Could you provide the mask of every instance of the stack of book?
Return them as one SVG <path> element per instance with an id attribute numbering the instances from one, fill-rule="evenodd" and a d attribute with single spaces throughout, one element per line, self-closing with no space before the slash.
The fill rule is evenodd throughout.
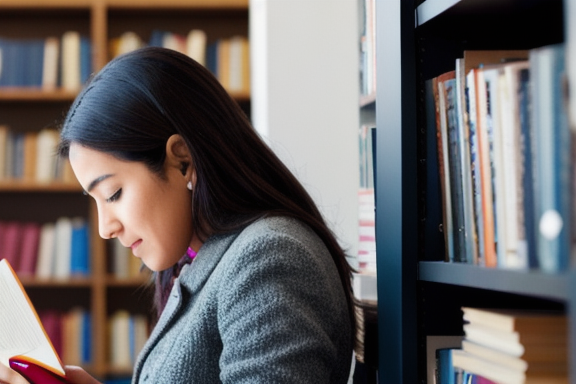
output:
<path id="1" fill-rule="evenodd" d="M 149 325 L 147 317 L 141 314 L 132 314 L 125 310 L 120 310 L 113 313 L 109 320 L 109 332 L 110 338 L 109 349 L 110 362 L 111 366 L 118 370 L 131 370 L 149 335 Z"/>
<path id="2" fill-rule="evenodd" d="M 62 217 L 55 222 L 42 223 L 30 222 L 6 221 L 0 222 L 0 259 L 7 259 L 20 277 L 27 276 L 31 277 L 65 279 L 75 276 L 88 276 L 90 272 L 90 258 L 89 229 L 85 219 L 78 217 L 74 218 Z"/>
<path id="3" fill-rule="evenodd" d="M 0 181 L 10 181 L 14 180 L 43 183 L 58 181 L 66 183 L 77 183 L 68 159 L 59 158 L 56 154 L 59 141 L 59 132 L 54 128 L 45 128 L 37 132 L 19 132 L 12 130 L 7 125 L 0 125 Z"/>
<path id="4" fill-rule="evenodd" d="M 185 35 L 170 31 L 158 30 L 153 30 L 148 41 L 132 31 L 127 31 L 109 41 L 109 53 L 112 58 L 141 47 L 148 46 L 157 46 L 171 49 L 186 54 L 210 70 L 218 79 L 225 89 L 231 92 L 250 93 L 250 86 L 249 43 L 246 37 L 237 35 L 226 38 L 222 38 L 209 42 L 205 31 L 198 29 L 192 29 Z"/>
<path id="5" fill-rule="evenodd" d="M 465 382 L 466 378 L 481 378 L 479 382 L 506 384 L 553 384 L 568 383 L 567 318 L 556 311 L 546 311 L 508 310 L 496 309 L 492 310 L 464 307 L 464 336 L 461 349 L 446 349 L 437 351 L 438 362 L 439 370 L 439 384 Z"/>
<path id="6" fill-rule="evenodd" d="M 427 98 L 427 129 L 436 133 L 438 161 L 434 177 L 439 183 L 428 188 L 438 188 L 441 192 L 442 216 L 443 230 L 447 261 L 471 263 L 489 267 L 499 267 L 519 269 L 539 269 L 549 272 L 565 271 L 568 266 L 571 226 L 571 209 L 573 194 L 573 135 L 568 126 L 563 92 L 565 47 L 562 43 L 528 50 L 510 51 L 464 51 L 463 57 L 456 60 L 454 69 L 429 80 Z M 437 226 L 436 222 L 429 220 L 430 225 Z"/>
<path id="7" fill-rule="evenodd" d="M 91 43 L 89 38 L 76 31 L 67 31 L 60 37 L 50 37 L 42 39 L 17 39 L 0 37 L 0 87 L 34 87 L 49 90 L 59 87 L 72 91 L 78 91 L 82 85 L 89 77 L 92 71 L 91 52 Z"/>

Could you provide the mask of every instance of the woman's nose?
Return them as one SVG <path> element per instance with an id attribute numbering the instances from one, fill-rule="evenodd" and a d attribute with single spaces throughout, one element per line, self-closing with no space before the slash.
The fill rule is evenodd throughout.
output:
<path id="1" fill-rule="evenodd" d="M 122 227 L 120 222 L 113 213 L 107 210 L 103 209 L 99 207 L 98 211 L 99 235 L 104 239 L 117 238 Z"/>

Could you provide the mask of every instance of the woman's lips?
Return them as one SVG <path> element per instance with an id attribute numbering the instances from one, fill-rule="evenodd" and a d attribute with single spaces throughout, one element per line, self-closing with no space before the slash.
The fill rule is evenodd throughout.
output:
<path id="1" fill-rule="evenodd" d="M 142 240 L 140 239 L 133 243 L 130 247 L 134 256 L 137 256 L 136 251 L 136 250 L 138 247 L 142 242 Z"/>

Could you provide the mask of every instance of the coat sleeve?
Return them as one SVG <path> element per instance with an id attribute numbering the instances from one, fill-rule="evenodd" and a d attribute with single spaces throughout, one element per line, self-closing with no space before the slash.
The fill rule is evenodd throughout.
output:
<path id="1" fill-rule="evenodd" d="M 331 383 L 345 382 L 351 360 L 350 325 L 344 294 L 336 268 L 324 244 L 309 244 L 287 236 L 267 236 L 242 245 L 235 258 L 227 267 L 228 280 L 221 285 L 218 302 L 218 324 L 223 344 L 223 349 L 220 361 L 222 383 L 308 383 Z M 342 352 L 350 358 L 342 362 Z"/>

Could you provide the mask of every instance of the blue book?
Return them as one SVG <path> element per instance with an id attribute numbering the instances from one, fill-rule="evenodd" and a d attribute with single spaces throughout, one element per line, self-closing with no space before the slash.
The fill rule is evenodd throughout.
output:
<path id="1" fill-rule="evenodd" d="M 520 132 L 523 158 L 522 157 L 523 169 L 522 178 L 524 217 L 524 225 L 527 247 L 527 256 L 529 269 L 534 269 L 538 267 L 538 262 L 536 254 L 536 231 L 535 214 L 534 191 L 534 159 L 533 155 L 534 151 L 534 134 L 530 114 L 531 105 L 530 90 L 530 71 L 526 69 L 520 72 L 520 87 L 518 91 L 519 97 Z"/>
<path id="2" fill-rule="evenodd" d="M 567 269 L 569 260 L 570 236 L 570 200 L 572 193 L 571 182 L 571 138 L 562 90 L 563 78 L 565 70 L 565 49 L 563 44 L 557 44 L 530 50 L 530 68 L 533 85 L 532 102 L 532 120 L 534 124 L 535 142 L 535 181 L 534 185 L 535 203 L 536 244 L 539 267 L 545 272 L 559 272 Z"/>
<path id="3" fill-rule="evenodd" d="M 90 274 L 89 239 L 88 230 L 88 226 L 85 220 L 80 218 L 73 219 L 72 228 L 71 253 L 70 266 L 71 275 L 81 275 L 86 276 Z"/>
<path id="4" fill-rule="evenodd" d="M 210 70 L 214 76 L 218 76 L 218 50 L 219 40 L 216 40 L 218 41 L 212 43 L 207 46 L 206 55 L 206 68 Z"/>
<path id="5" fill-rule="evenodd" d="M 80 45 L 80 79 L 82 84 L 85 84 L 91 76 L 93 69 L 92 69 L 91 46 L 91 42 L 89 38 L 85 36 L 81 36 Z"/>
<path id="6" fill-rule="evenodd" d="M 456 384 L 456 376 L 457 374 L 454 368 L 452 358 L 452 349 L 446 348 L 436 349 L 436 384 Z"/>
<path id="7" fill-rule="evenodd" d="M 82 351 L 82 364 L 90 364 L 92 361 L 92 347 L 91 340 L 92 336 L 91 327 L 91 314 L 86 310 L 83 314 L 82 329 L 82 337 L 83 341 L 82 346 L 83 346 Z"/>

